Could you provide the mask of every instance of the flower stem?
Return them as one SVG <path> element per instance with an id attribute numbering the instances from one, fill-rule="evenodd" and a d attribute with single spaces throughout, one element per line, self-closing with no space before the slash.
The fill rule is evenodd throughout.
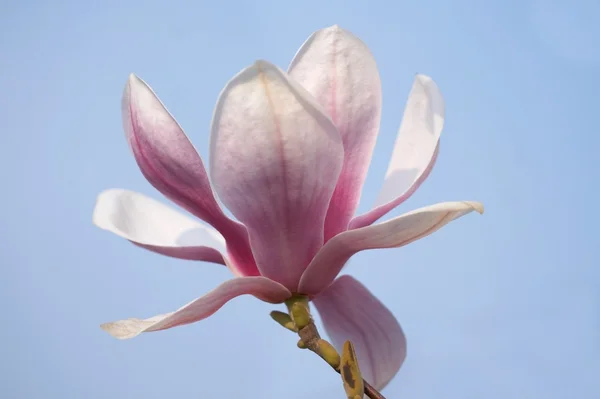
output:
<path id="1" fill-rule="evenodd" d="M 298 332 L 303 342 L 307 345 L 307 349 L 308 349 L 320 356 L 321 356 L 317 351 L 314 345 L 309 345 L 308 342 L 317 342 L 320 338 L 318 331 L 312 319 L 311 322 L 304 328 Z M 383 395 L 372 386 L 363 378 L 364 387 L 364 391 L 365 395 L 371 399 L 386 399 Z M 332 367 L 339 375 L 340 370 Z"/>
<path id="2" fill-rule="evenodd" d="M 336 365 L 332 364 L 330 358 L 320 351 L 319 346 L 319 341 L 321 341 L 320 335 L 312 317 L 308 317 L 308 320 L 302 320 L 303 328 L 298 329 L 298 334 L 300 337 L 299 347 L 307 349 L 323 358 L 338 374 L 340 374 L 339 363 Z M 379 392 L 365 380 L 363 378 L 364 388 L 364 394 L 371 399 L 387 399 Z M 308 304 L 306 300 L 302 298 L 295 298 L 286 303 L 293 319 L 294 315 L 292 312 L 293 304 L 298 301 L 305 304 L 307 311 L 308 309 Z"/>
<path id="3" fill-rule="evenodd" d="M 367 396 L 372 399 L 385 399 L 385 397 L 380 393 L 365 380 L 363 379 L 364 384 L 365 388 L 364 391 Z"/>

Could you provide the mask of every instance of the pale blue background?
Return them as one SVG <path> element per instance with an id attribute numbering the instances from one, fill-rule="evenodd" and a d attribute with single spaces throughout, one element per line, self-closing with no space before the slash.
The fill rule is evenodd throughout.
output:
<path id="1" fill-rule="evenodd" d="M 600 398 L 600 274 L 598 264 L 598 114 L 600 107 L 600 2 L 584 1 L 348 1 L 174 1 L 101 1 L 3 1 L 0 6 L 0 170 L 2 183 L 0 237 L 2 327 L 0 331 L 0 385 L 3 398 L 344 398 L 339 378 L 316 356 L 296 349 L 294 336 L 272 323 L 267 314 L 273 307 L 249 297 L 235 299 L 208 321 L 119 342 L 97 328 L 101 322 L 134 316 L 145 317 L 175 309 L 230 277 L 225 267 L 175 260 L 149 253 L 91 225 L 91 216 L 96 194 L 109 187 L 129 188 L 163 199 L 141 176 L 121 132 L 120 98 L 128 73 L 135 72 L 152 85 L 206 158 L 209 121 L 218 93 L 231 76 L 260 57 L 285 67 L 305 38 L 316 29 L 337 23 L 357 34 L 371 47 L 380 68 L 384 93 L 382 127 L 361 206 L 363 212 L 373 202 L 385 171 L 414 72 L 433 75 L 447 100 L 447 123 L 436 169 L 417 194 L 393 214 L 445 200 L 481 200 L 487 205 L 485 216 L 470 215 L 430 237 L 402 249 L 363 253 L 347 269 L 387 304 L 404 326 L 409 342 L 409 356 L 400 373 L 384 392 L 390 398 L 432 399 L 445 398 L 569 398 Z"/>

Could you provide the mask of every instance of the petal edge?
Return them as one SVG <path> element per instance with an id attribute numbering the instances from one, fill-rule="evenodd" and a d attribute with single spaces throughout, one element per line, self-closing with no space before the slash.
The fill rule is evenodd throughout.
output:
<path id="1" fill-rule="evenodd" d="M 198 222 L 155 200 L 142 194 L 122 189 L 108 189 L 98 195 L 93 214 L 93 223 L 100 228 L 111 232 L 143 248 L 165 255 L 182 259 L 204 261 L 225 264 L 222 254 L 226 253 L 225 239 L 215 230 Z"/>
<path id="2" fill-rule="evenodd" d="M 300 281 L 299 292 L 309 295 L 316 295 L 327 287 L 342 269 L 348 260 L 356 253 L 366 249 L 389 248 L 401 247 L 433 233 L 452 221 L 473 211 L 483 213 L 483 205 L 477 202 L 463 201 L 440 203 L 415 210 L 385 222 L 344 232 L 336 236 L 326 243 L 311 262 L 305 271 Z"/>
<path id="3" fill-rule="evenodd" d="M 240 295 L 249 294 L 269 303 L 281 303 L 292 295 L 287 289 L 280 284 L 264 277 L 239 277 L 225 282 L 205 295 L 185 305 L 174 312 L 159 315 L 146 319 L 133 318 L 102 324 L 101 328 L 117 339 L 130 339 L 144 332 L 150 332 L 163 330 L 196 322 L 206 318 L 213 314 L 230 300 Z"/>

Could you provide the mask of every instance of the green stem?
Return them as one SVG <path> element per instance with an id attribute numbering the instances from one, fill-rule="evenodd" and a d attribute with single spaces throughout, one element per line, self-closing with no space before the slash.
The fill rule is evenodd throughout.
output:
<path id="1" fill-rule="evenodd" d="M 319 351 L 319 341 L 321 338 L 317 328 L 311 316 L 309 316 L 308 323 L 304 320 L 302 320 L 303 328 L 298 329 L 298 334 L 304 347 L 327 361 L 327 360 Z M 296 295 L 286 301 L 286 304 L 291 317 L 294 318 L 294 313 L 297 313 L 297 306 L 293 305 L 299 303 L 308 309 L 308 299 L 306 296 Z M 364 394 L 366 395 L 371 399 L 386 399 L 383 395 L 365 380 L 363 378 L 364 388 Z M 341 370 L 330 364 L 331 367 L 339 374 Z"/>

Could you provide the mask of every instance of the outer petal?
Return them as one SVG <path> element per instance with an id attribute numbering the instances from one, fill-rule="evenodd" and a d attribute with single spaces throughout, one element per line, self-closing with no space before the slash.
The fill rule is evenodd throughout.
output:
<path id="1" fill-rule="evenodd" d="M 440 137 L 444 123 L 445 107 L 443 98 L 436 84 L 430 77 L 423 75 L 417 75 L 410 93 L 392 156 L 385 179 L 374 209 L 365 214 L 353 219 L 350 224 L 350 228 L 357 228 L 369 225 L 406 200 L 413 194 L 428 176 L 436 161 Z"/>
<path id="2" fill-rule="evenodd" d="M 381 109 L 381 86 L 378 70 L 373 56 L 365 44 L 352 34 L 336 25 L 316 32 L 303 44 L 289 67 L 290 76 L 307 89 L 330 114 L 342 137 L 345 154 L 344 165 L 328 210 L 325 227 L 325 240 L 346 229 L 358 206 L 361 191 L 367 172 L 379 128 Z"/>
<path id="3" fill-rule="evenodd" d="M 182 129 L 160 101 L 149 86 L 135 75 L 131 75 L 124 91 L 122 104 L 123 126 L 136 160 L 143 174 L 152 185 L 176 203 L 216 228 L 226 238 L 231 256 L 239 263 L 250 265 L 254 264 L 248 242 L 247 233 L 242 226 L 226 217 L 215 200 L 202 160 Z"/>
<path id="4" fill-rule="evenodd" d="M 333 123 L 311 96 L 276 67 L 264 61 L 260 61 L 241 72 L 228 83 L 221 94 L 216 107 L 212 125 L 210 171 L 216 190 L 223 202 L 248 228 L 252 250 L 261 274 L 281 283 L 294 291 L 302 273 L 323 242 L 323 229 L 325 214 L 343 162 L 343 149 L 339 135 Z"/>
<path id="5" fill-rule="evenodd" d="M 380 224 L 347 231 L 336 236 L 326 243 L 312 261 L 302 276 L 298 291 L 308 295 L 315 295 L 324 290 L 337 275 L 351 256 L 360 251 L 368 249 L 400 247 L 427 236 L 454 220 L 473 211 L 483 213 L 483 205 L 478 202 L 446 202 L 418 209 Z"/>
<path id="6" fill-rule="evenodd" d="M 391 312 L 359 282 L 350 276 L 341 276 L 326 290 L 314 299 L 313 301 L 322 319 L 324 327 L 336 348 L 341 349 L 345 340 L 349 340 L 355 345 L 360 369 L 364 379 L 379 390 L 383 389 L 399 370 L 406 357 L 407 344 L 405 336 L 399 324 Z"/>
<path id="7" fill-rule="evenodd" d="M 225 264 L 222 254 L 226 253 L 225 240 L 216 230 L 201 224 L 190 218 L 161 203 L 139 193 L 120 189 L 111 189 L 103 192 L 98 196 L 93 216 L 93 221 L 98 227 L 112 232 L 142 247 L 158 253 L 178 258 L 193 260 L 199 260 Z M 236 274 L 243 275 L 242 271 Z"/>
<path id="8" fill-rule="evenodd" d="M 156 316 L 148 319 L 128 319 L 104 324 L 100 327 L 116 338 L 123 339 L 133 338 L 143 332 L 157 331 L 196 322 L 206 318 L 214 313 L 230 300 L 240 295 L 249 294 L 269 303 L 281 303 L 292 295 L 285 287 L 264 277 L 240 277 L 225 282 L 209 293 L 191 302 L 174 312 Z"/>

